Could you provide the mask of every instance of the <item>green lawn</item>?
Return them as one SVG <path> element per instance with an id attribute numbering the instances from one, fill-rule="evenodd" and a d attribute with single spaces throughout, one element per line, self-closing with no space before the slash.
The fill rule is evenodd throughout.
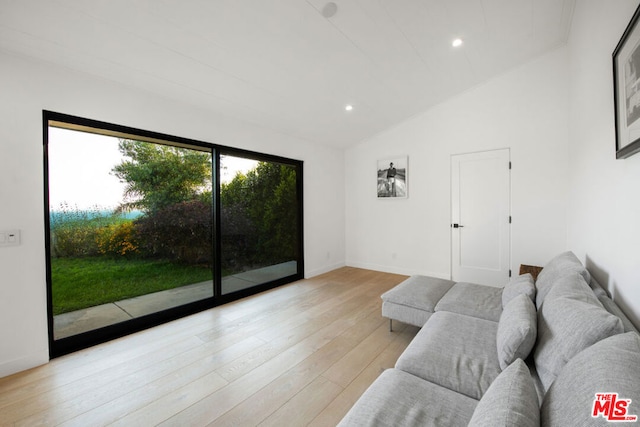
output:
<path id="1" fill-rule="evenodd" d="M 188 266 L 176 264 L 166 261 L 138 260 L 117 260 L 99 257 L 87 258 L 52 258 L 52 280 L 53 310 L 55 315 L 88 307 L 120 300 L 203 281 L 212 280 L 212 273 L 210 269 L 196 266 Z"/>

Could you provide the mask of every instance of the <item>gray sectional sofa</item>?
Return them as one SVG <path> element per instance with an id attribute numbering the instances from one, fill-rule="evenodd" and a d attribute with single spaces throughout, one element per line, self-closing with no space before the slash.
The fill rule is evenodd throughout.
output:
<path id="1" fill-rule="evenodd" d="M 515 277 L 503 288 L 461 283 L 415 275 L 381 296 L 383 316 L 422 327 L 419 332 L 399 358 L 394 368 L 385 370 L 360 398 L 342 420 L 339 426 L 576 426 L 607 425 L 612 421 L 633 421 L 640 413 L 640 335 L 634 326 L 572 252 L 565 252 L 552 259 L 534 280 L 530 273 Z"/>

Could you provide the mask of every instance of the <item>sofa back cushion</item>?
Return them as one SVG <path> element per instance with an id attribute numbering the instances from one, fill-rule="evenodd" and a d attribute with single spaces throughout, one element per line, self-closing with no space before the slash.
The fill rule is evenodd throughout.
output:
<path id="1" fill-rule="evenodd" d="M 596 279 L 592 276 L 589 282 L 588 283 L 590 287 L 593 291 L 597 298 L 600 298 L 600 296 L 609 296 L 609 294 Z"/>
<path id="2" fill-rule="evenodd" d="M 534 358 L 537 371 L 545 391 L 546 391 L 569 360 L 584 349 L 605 338 L 623 332 L 623 326 L 621 320 L 604 309 L 580 274 L 575 274 L 559 279 L 557 284 L 550 290 L 543 305 L 538 311 L 538 337 L 534 353 Z"/>
<path id="3" fill-rule="evenodd" d="M 513 426 L 524 427 L 535 427 L 540 425 L 540 416 L 537 395 L 527 366 L 521 359 L 517 359 L 495 379 L 476 407 L 469 424 L 470 427 L 509 427 Z"/>
<path id="4" fill-rule="evenodd" d="M 537 315 L 535 307 L 530 298 L 525 294 L 520 294 L 509 302 L 505 307 L 499 321 L 496 340 L 499 363 L 502 370 L 506 369 L 510 365 L 518 358 L 525 359 L 527 358 L 536 341 L 537 321 Z"/>
<path id="5" fill-rule="evenodd" d="M 559 279 L 568 275 L 572 275 L 578 273 L 584 278 L 586 283 L 589 283 L 591 278 L 589 273 L 579 260 L 571 251 L 559 254 L 550 261 L 544 267 L 538 276 L 536 282 L 536 306 L 539 310 L 548 293 Z"/>
<path id="6" fill-rule="evenodd" d="M 633 324 L 630 320 L 617 304 L 610 298 L 606 295 L 598 295 L 598 300 L 603 306 L 606 310 L 620 318 L 624 327 L 624 332 L 628 332 L 632 331 L 635 332 L 639 332 L 637 328 Z"/>
<path id="7" fill-rule="evenodd" d="M 619 403 L 624 399 L 632 400 L 626 405 L 626 416 L 640 416 L 640 335 L 634 332 L 628 332 L 607 338 L 584 350 L 568 362 L 546 394 L 541 407 L 541 426 L 564 426 L 575 425 L 583 426 L 608 425 L 608 414 L 615 416 L 614 412 L 607 409 L 607 401 L 603 395 L 617 394 L 616 399 Z"/>
<path id="8" fill-rule="evenodd" d="M 522 275 L 516 276 L 510 280 L 510 282 L 503 288 L 502 295 L 502 304 L 503 308 L 514 298 L 520 294 L 524 294 L 528 296 L 535 305 L 536 298 L 535 300 L 536 291 L 535 284 L 533 277 L 530 273 L 527 273 Z"/>

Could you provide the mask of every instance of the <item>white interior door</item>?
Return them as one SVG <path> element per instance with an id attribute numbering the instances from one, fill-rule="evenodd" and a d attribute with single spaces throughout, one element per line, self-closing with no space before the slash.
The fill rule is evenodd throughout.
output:
<path id="1" fill-rule="evenodd" d="M 451 199 L 452 203 L 451 231 L 452 247 L 452 280 L 499 286 L 503 286 L 509 281 L 510 269 L 510 156 L 509 148 L 484 152 L 455 155 L 451 157 L 452 189 Z"/>

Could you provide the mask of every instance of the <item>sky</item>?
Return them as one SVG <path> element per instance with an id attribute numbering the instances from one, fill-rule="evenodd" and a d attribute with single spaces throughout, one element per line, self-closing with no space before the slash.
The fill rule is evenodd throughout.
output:
<path id="1" fill-rule="evenodd" d="M 59 210 L 62 204 L 66 203 L 81 210 L 88 209 L 97 206 L 101 209 L 111 209 L 117 207 L 123 198 L 124 184 L 120 183 L 118 178 L 111 174 L 111 168 L 122 161 L 122 156 L 118 149 L 118 139 L 112 137 L 58 128 L 49 127 L 49 145 L 48 149 L 49 167 L 49 202 L 51 210 Z"/>
<path id="2" fill-rule="evenodd" d="M 49 146 L 48 150 L 49 168 L 49 193 L 50 209 L 57 212 L 63 204 L 67 204 L 73 209 L 84 210 L 96 208 L 103 210 L 116 208 L 122 202 L 125 185 L 111 173 L 112 168 L 124 159 L 118 149 L 118 138 L 53 127 L 49 127 Z M 227 156 L 221 159 L 224 168 L 221 172 L 221 182 L 228 182 L 239 172 L 245 173 L 256 167 L 257 161 Z"/>
<path id="3" fill-rule="evenodd" d="M 231 156 L 221 156 L 221 164 L 220 179 L 221 183 L 229 183 L 236 175 L 239 172 L 246 174 L 249 171 L 257 167 L 259 161 Z"/>

